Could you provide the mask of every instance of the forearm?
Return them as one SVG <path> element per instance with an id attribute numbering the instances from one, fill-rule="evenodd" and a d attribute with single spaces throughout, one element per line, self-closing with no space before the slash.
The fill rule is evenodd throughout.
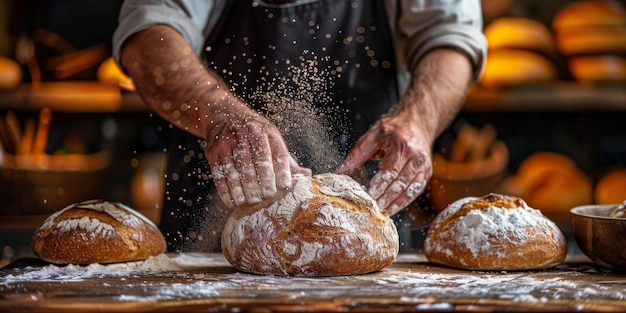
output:
<path id="1" fill-rule="evenodd" d="M 121 63 L 132 79 L 139 94 L 148 107 L 169 122 L 195 135 L 203 138 L 207 136 L 209 125 L 212 115 L 216 112 L 218 103 L 223 105 L 232 96 L 225 86 L 215 74 L 206 70 L 198 58 L 180 34 L 170 27 L 162 25 L 155 25 L 134 35 L 127 40 L 122 49 L 121 58 Z"/>
<path id="2" fill-rule="evenodd" d="M 424 56 L 413 71 L 413 77 L 407 90 L 398 103 L 388 115 L 397 117 L 399 122 L 414 128 L 422 134 L 431 145 L 435 140 L 451 122 L 459 112 L 472 79 L 472 66 L 466 55 L 453 49 L 442 48 L 433 50 Z"/>

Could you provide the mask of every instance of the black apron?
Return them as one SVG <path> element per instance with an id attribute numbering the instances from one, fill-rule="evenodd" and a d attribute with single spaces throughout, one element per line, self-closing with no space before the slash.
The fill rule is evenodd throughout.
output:
<path id="1" fill-rule="evenodd" d="M 356 140 L 398 100 L 398 91 L 394 53 L 384 2 L 379 0 L 325 0 L 297 5 L 271 6 L 260 1 L 228 1 L 224 13 L 206 42 L 206 48 L 202 55 L 207 67 L 220 74 L 238 96 L 263 114 L 279 128 L 291 152 L 302 165 L 312 169 L 313 173 L 332 172 L 338 167 Z M 212 181 L 208 178 L 209 166 L 203 157 L 205 141 L 174 128 L 168 153 L 169 159 L 165 196 L 161 221 L 161 228 L 168 242 L 168 251 L 217 251 L 223 223 L 228 212 L 217 195 Z"/>

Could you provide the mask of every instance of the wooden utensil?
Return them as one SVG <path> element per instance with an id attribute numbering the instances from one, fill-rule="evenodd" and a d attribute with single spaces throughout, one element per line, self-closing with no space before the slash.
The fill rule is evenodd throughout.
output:
<path id="1" fill-rule="evenodd" d="M 9 130 L 8 126 L 5 121 L 5 119 L 0 119 L 0 140 L 3 150 L 4 154 L 13 154 L 13 155 L 17 153 L 17 148 Z"/>
<path id="2" fill-rule="evenodd" d="M 45 153 L 47 142 L 50 124 L 52 118 L 51 109 L 47 108 L 42 108 L 39 115 L 39 119 L 35 137 L 34 140 L 31 153 L 34 154 L 41 154 Z"/>
<path id="3" fill-rule="evenodd" d="M 31 153 L 31 151 L 33 144 L 33 140 L 35 132 L 35 122 L 32 118 L 28 118 L 25 120 L 23 133 L 19 141 L 19 154 L 23 155 L 27 155 Z"/>
<path id="4" fill-rule="evenodd" d="M 9 136 L 10 140 L 16 148 L 15 153 L 18 153 L 20 141 L 22 136 L 21 129 L 18 118 L 12 110 L 8 110 L 6 114 L 5 118 Z"/>

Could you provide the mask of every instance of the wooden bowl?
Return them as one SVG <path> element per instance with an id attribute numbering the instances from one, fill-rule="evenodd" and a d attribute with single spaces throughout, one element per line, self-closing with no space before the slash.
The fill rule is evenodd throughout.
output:
<path id="1" fill-rule="evenodd" d="M 597 264 L 607 268 L 622 271 L 626 271 L 626 218 L 618 218 L 610 217 L 610 214 L 621 204 L 596 204 L 594 205 L 588 205 L 578 206 L 570 210 L 571 225 L 573 234 L 578 245 L 588 258 Z"/>

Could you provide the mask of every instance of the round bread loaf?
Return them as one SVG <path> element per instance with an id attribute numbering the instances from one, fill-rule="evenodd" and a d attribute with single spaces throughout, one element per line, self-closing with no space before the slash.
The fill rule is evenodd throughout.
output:
<path id="1" fill-rule="evenodd" d="M 480 81 L 480 85 L 488 89 L 499 89 L 497 88 L 543 83 L 551 81 L 557 78 L 557 69 L 550 59 L 536 52 L 517 49 L 505 49 L 503 48 L 489 51 L 489 56 L 485 65 L 485 69 Z"/>
<path id="2" fill-rule="evenodd" d="M 125 262 L 143 260 L 151 256 L 165 252 L 166 246 L 165 239 L 154 223 L 136 211 L 122 204 L 100 200 L 90 200 L 68 206 L 50 215 L 35 232 L 31 244 L 33 253 L 39 258 L 46 261 L 59 264 L 80 264 Z"/>
<path id="3" fill-rule="evenodd" d="M 120 87 L 126 90 L 131 91 L 136 91 L 133 80 L 123 72 L 112 57 L 109 57 L 98 66 L 97 75 L 98 81 L 102 83 L 112 84 Z"/>
<path id="4" fill-rule="evenodd" d="M 0 91 L 10 91 L 14 90 L 18 88 L 21 82 L 22 76 L 22 71 L 19 64 L 15 60 L 6 57 L 0 56 Z"/>
<path id="5" fill-rule="evenodd" d="M 594 83 L 595 82 L 626 82 L 626 57 L 607 55 L 603 55 L 599 56 L 582 56 L 569 58 L 568 62 L 568 66 L 572 75 L 577 81 Z"/>
<path id="6" fill-rule="evenodd" d="M 621 167 L 610 170 L 599 178 L 593 191 L 595 203 L 600 204 L 609 204 L 620 203 L 626 200 L 626 168 Z"/>
<path id="7" fill-rule="evenodd" d="M 524 159 L 517 169 L 517 173 L 501 182 L 505 193 L 522 198 L 531 206 L 548 214 L 569 214 L 569 210 L 574 207 L 591 203 L 593 186 L 590 179 L 586 173 L 582 171 L 572 159 L 562 154 L 545 151 L 537 151 Z"/>
<path id="8" fill-rule="evenodd" d="M 399 247 L 399 237 L 394 223 L 378 206 L 361 185 L 348 176 L 328 173 L 312 176 L 294 175 L 293 188 L 277 201 L 272 204 L 235 208 L 229 217 L 223 230 L 222 241 L 222 249 L 225 256 L 232 266 L 241 271 L 260 274 L 307 276 L 326 276 L 362 274 L 379 270 L 391 264 L 397 256 Z"/>
<path id="9" fill-rule="evenodd" d="M 619 1 L 605 0 L 599 0 L 597 1 L 572 1 L 562 6 L 555 14 L 552 20 L 552 28 L 557 31 L 603 26 L 626 26 L 626 11 L 623 5 Z"/>
<path id="10" fill-rule="evenodd" d="M 567 248 L 565 237 L 556 224 L 544 216 L 539 210 L 531 208 L 521 198 L 493 193 L 480 197 L 468 197 L 460 199 L 451 204 L 435 218 L 429 229 L 424 245 L 424 253 L 430 262 L 457 268 L 472 270 L 529 270 L 553 267 L 561 263 L 566 256 Z"/>
<path id="11" fill-rule="evenodd" d="M 520 49 L 537 52 L 546 55 L 552 55 L 556 52 L 552 34 L 549 28 L 544 24 L 538 21 L 532 19 L 515 17 L 500 17 L 491 22 L 485 27 L 484 32 L 490 50 L 501 49 Z"/>

